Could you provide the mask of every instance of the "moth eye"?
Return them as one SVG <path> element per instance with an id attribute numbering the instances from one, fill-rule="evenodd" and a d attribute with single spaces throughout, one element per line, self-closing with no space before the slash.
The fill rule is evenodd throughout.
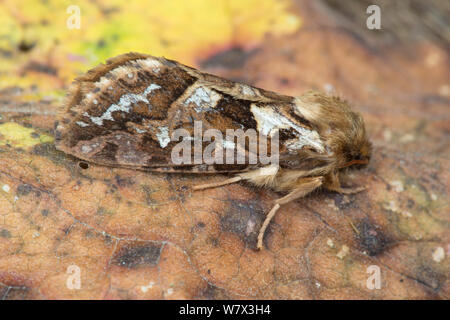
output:
<path id="1" fill-rule="evenodd" d="M 78 165 L 79 167 L 84 170 L 89 168 L 89 164 L 85 162 L 81 161 L 78 163 Z"/>

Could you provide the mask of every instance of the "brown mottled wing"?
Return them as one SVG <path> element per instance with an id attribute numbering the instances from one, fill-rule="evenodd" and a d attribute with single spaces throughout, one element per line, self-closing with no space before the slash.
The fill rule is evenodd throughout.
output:
<path id="1" fill-rule="evenodd" d="M 275 112 L 289 118 L 294 116 L 292 98 L 224 79 L 204 73 L 170 60 L 137 53 L 129 53 L 111 59 L 76 79 L 70 88 L 66 103 L 57 121 L 55 133 L 57 149 L 84 160 L 102 165 L 132 167 L 154 171 L 203 173 L 210 172 L 235 172 L 249 170 L 249 165 L 224 165 L 188 164 L 180 165 L 172 162 L 171 150 L 178 142 L 170 139 L 174 130 L 182 128 L 186 130 L 193 136 L 194 121 L 202 121 L 202 131 L 213 128 L 222 131 L 225 138 L 225 129 L 260 129 L 252 108 L 276 108 Z M 280 131 L 280 141 L 291 139 L 295 136 L 291 128 L 286 127 Z M 203 143 L 203 149 L 210 143 Z"/>

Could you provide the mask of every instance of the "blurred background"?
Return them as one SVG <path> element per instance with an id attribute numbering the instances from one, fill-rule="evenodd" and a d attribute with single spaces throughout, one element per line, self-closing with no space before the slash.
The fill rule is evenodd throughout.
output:
<path id="1" fill-rule="evenodd" d="M 310 86 L 322 86 L 306 76 L 292 60 L 293 56 L 310 61 L 317 77 L 333 64 L 333 46 L 343 40 L 342 47 L 366 52 L 370 56 L 378 57 L 381 52 L 393 53 L 393 49 L 414 44 L 416 49 L 429 50 L 434 45 L 448 51 L 450 38 L 449 20 L 450 10 L 448 1 L 425 1 L 415 0 L 393 1 L 365 1 L 322 0 L 316 1 L 286 0 L 220 0 L 216 1 L 200 0 L 157 0 L 153 1 L 93 0 L 70 1 L 50 0 L 43 1 L 35 0 L 28 1 L 2 0 L 0 4 L 0 67 L 2 86 L 25 86 L 33 84 L 51 91 L 64 87 L 76 75 L 112 56 L 131 51 L 146 52 L 157 56 L 161 55 L 205 69 L 218 68 L 235 69 L 237 77 L 245 77 L 258 63 L 247 64 L 256 55 L 264 56 L 264 50 L 270 50 L 272 59 L 285 61 L 293 72 L 302 72 L 293 79 L 284 79 L 293 82 L 309 82 Z M 371 4 L 377 4 L 380 9 L 381 29 L 369 29 L 366 24 L 369 14 L 365 12 Z M 322 53 L 327 55 L 327 65 L 313 65 Z M 440 54 L 437 50 L 430 60 L 437 61 Z M 410 46 L 407 57 L 415 56 Z M 264 67 L 278 67 L 266 62 Z M 325 79 L 331 83 L 337 79 Z M 351 53 L 346 58 L 352 61 Z"/>

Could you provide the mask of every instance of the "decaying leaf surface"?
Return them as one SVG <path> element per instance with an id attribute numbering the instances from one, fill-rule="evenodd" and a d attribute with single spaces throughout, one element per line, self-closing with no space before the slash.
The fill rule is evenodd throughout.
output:
<path id="1" fill-rule="evenodd" d="M 235 49 L 223 51 L 197 62 L 212 72 L 271 90 L 293 95 L 312 89 L 334 91 L 347 98 L 364 116 L 374 147 L 374 159 L 366 170 L 349 172 L 346 185 L 367 185 L 367 191 L 350 196 L 318 191 L 305 199 L 283 206 L 269 227 L 265 240 L 266 250 L 255 251 L 257 231 L 277 194 L 242 184 L 192 193 L 192 185 L 222 180 L 224 176 L 206 177 L 157 174 L 91 165 L 84 169 L 76 159 L 55 150 L 52 140 L 54 113 L 60 105 L 60 89 L 67 86 L 66 75 L 71 73 L 58 65 L 56 74 L 34 74 L 35 87 L 17 81 L 1 87 L 0 96 L 0 296 L 6 299 L 180 299 L 184 298 L 205 299 L 253 298 L 278 299 L 448 299 L 450 295 L 448 257 L 450 253 L 449 176 L 449 58 L 444 49 L 432 42 L 415 42 L 408 47 L 394 46 L 376 52 L 345 30 L 317 27 L 318 19 L 307 19 L 320 14 L 301 4 L 285 14 L 305 21 L 305 27 L 289 34 L 277 32 L 265 38 L 244 32 L 239 36 L 255 38 L 257 50 Z M 202 39 L 195 47 L 179 48 L 176 59 L 187 63 L 194 60 L 194 51 L 210 51 L 209 46 L 201 46 Z M 368 289 L 370 265 L 380 267 L 381 289 Z M 27 53 L 13 53 L 8 63 L 36 58 L 34 49 Z M 211 42 L 230 46 L 230 38 L 220 35 Z M 49 96 L 40 93 L 52 87 L 56 88 Z M 121 43 L 123 51 L 137 50 Z M 144 51 L 155 54 L 150 44 Z M 42 86 L 38 79 L 45 79 L 49 82 Z M 73 281 L 79 270 L 80 282 Z M 152 28 L 163 28 L 153 21 Z M 239 8 L 235 8 L 235 16 L 239 18 Z M 263 20 L 253 26 L 268 24 Z M 126 19 L 118 13 L 116 19 Z M 183 60 L 183 52 L 190 57 Z"/>

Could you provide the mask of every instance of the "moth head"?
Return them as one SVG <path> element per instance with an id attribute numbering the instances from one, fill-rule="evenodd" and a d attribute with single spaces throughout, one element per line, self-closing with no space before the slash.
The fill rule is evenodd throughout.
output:
<path id="1" fill-rule="evenodd" d="M 349 121 L 349 126 L 344 129 L 345 137 L 340 137 L 336 146 L 337 150 L 336 151 L 339 156 L 337 160 L 339 161 L 338 166 L 339 168 L 360 167 L 364 167 L 369 163 L 371 156 L 372 146 L 367 136 L 363 119 L 360 114 L 353 112 L 348 113 Z"/>
<path id="2" fill-rule="evenodd" d="M 340 99 L 340 98 L 315 92 L 310 92 L 302 96 L 296 98 L 296 113 L 305 118 L 317 129 L 321 138 L 325 145 L 326 151 L 333 160 L 334 164 L 337 168 L 360 167 L 368 164 L 371 157 L 371 153 L 372 147 L 367 135 L 363 118 L 359 113 L 352 111 L 347 102 Z"/>

